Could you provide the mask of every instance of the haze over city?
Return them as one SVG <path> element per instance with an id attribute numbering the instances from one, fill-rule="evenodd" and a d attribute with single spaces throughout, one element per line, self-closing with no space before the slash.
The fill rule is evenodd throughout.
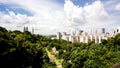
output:
<path id="1" fill-rule="evenodd" d="M 9 30 L 19 30 L 23 31 L 23 29 L 25 26 L 29 27 L 30 31 L 33 27 L 34 29 L 34 33 L 39 34 L 49 35 L 50 34 L 55 34 L 56 32 L 60 32 L 64 31 L 68 32 L 76 28 L 81 29 L 85 29 L 89 30 L 91 28 L 96 29 L 104 27 L 105 28 L 109 28 L 111 29 L 115 27 L 120 25 L 119 23 L 120 21 L 120 1 L 118 0 L 64 0 L 66 1 L 62 0 L 0 0 L 0 26 L 7 28 Z"/>

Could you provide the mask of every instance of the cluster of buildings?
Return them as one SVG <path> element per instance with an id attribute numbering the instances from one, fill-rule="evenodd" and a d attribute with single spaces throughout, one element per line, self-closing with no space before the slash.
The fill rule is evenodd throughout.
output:
<path id="1" fill-rule="evenodd" d="M 31 32 L 28 27 L 24 27 L 23 32 L 28 31 L 32 33 L 33 35 L 34 33 L 34 28 L 31 29 Z"/>
<path id="2" fill-rule="evenodd" d="M 94 30 L 96 31 L 86 32 L 82 30 L 75 30 L 70 33 L 62 32 L 57 32 L 57 34 L 56 35 L 52 35 L 52 38 L 50 39 L 61 39 L 71 42 L 78 42 L 87 43 L 91 41 L 94 41 L 96 43 L 101 43 L 102 38 L 103 39 L 107 39 L 113 37 L 115 37 L 119 32 L 120 34 L 120 28 L 115 28 L 117 29 L 112 30 L 112 32 L 107 31 L 105 28 L 101 28 L 101 30 L 100 31 Z M 28 27 L 24 27 L 23 31 L 29 31 Z M 30 32 L 33 34 L 34 34 L 34 29 L 32 28 Z"/>
<path id="3" fill-rule="evenodd" d="M 101 43 L 102 38 L 103 39 L 107 39 L 111 37 L 113 37 L 120 32 L 119 29 L 114 30 L 112 33 L 109 33 L 105 31 L 105 28 L 101 28 L 101 33 L 98 33 L 97 30 L 95 32 L 91 33 L 84 32 L 83 30 L 77 30 L 70 33 L 72 34 L 67 34 L 66 32 L 62 32 L 61 34 L 61 32 L 57 32 L 56 37 L 52 38 L 53 39 L 63 39 L 67 41 L 74 42 L 78 42 L 87 43 L 91 41 L 94 41 L 96 43 Z"/>

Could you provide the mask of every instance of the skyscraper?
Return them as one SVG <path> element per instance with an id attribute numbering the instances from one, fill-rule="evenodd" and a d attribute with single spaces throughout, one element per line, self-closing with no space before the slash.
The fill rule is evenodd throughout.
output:
<path id="1" fill-rule="evenodd" d="M 117 32 L 119 32 L 119 29 L 117 29 Z"/>
<path id="2" fill-rule="evenodd" d="M 32 28 L 32 34 L 34 34 L 34 28 Z"/>
<path id="3" fill-rule="evenodd" d="M 102 28 L 102 34 L 105 34 L 105 28 Z"/>
<path id="4" fill-rule="evenodd" d="M 26 31 L 28 31 L 28 27 L 24 27 L 24 31 L 23 29 L 24 33 Z"/>
<path id="5" fill-rule="evenodd" d="M 60 32 L 57 32 L 57 39 L 61 39 L 62 36 Z"/>

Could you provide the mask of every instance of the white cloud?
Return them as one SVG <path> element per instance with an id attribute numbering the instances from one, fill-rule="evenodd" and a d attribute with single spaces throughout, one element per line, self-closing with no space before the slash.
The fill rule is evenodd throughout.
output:
<path id="1" fill-rule="evenodd" d="M 33 16 L 29 16 L 20 14 L 15 14 L 15 13 L 11 11 L 10 10 L 8 14 L 3 14 L 5 13 L 0 12 L 0 25 L 7 28 L 7 29 L 14 30 L 21 30 L 22 31 L 24 26 L 28 26 L 30 29 L 31 31 L 32 26 L 35 30 L 35 33 L 40 34 L 53 34 L 57 32 L 58 31 L 56 30 L 61 31 L 61 29 L 66 29 L 65 25 L 64 27 L 64 23 L 65 23 L 63 18 L 65 18 L 57 13 L 62 13 L 60 12 L 55 12 L 54 15 L 56 15 L 50 18 L 44 18 L 43 16 L 43 18 L 38 15 Z"/>
<path id="2" fill-rule="evenodd" d="M 115 7 L 115 9 L 120 11 L 120 3 L 118 3 Z"/>
<path id="3" fill-rule="evenodd" d="M 5 13 L 0 12 L 0 25 L 9 29 L 14 30 L 19 28 L 16 27 L 22 26 L 27 23 L 29 23 L 29 20 L 27 16 L 26 15 L 16 14 L 14 12 L 10 11 L 9 12 L 8 14 L 3 14 Z"/>
<path id="4" fill-rule="evenodd" d="M 91 27 L 98 27 L 109 25 L 116 23 L 120 20 L 120 16 L 116 16 L 109 14 L 106 10 L 106 6 L 107 8 L 110 6 L 108 6 L 104 3 L 98 0 L 99 1 L 94 1 L 94 2 L 90 4 L 86 4 L 85 6 L 81 7 L 76 5 L 72 2 L 70 0 L 66 0 L 64 6 L 64 7 L 59 4 L 54 1 L 56 0 L 0 0 L 0 3 L 8 5 L 13 8 L 21 8 L 25 10 L 30 11 L 33 15 L 34 16 L 29 16 L 21 14 L 16 14 L 12 11 L 8 11 L 10 12 L 7 14 L 3 14 L 5 13 L 0 12 L 0 25 L 1 25 L 9 29 L 15 30 L 16 29 L 22 30 L 24 26 L 34 27 L 35 31 L 35 33 L 42 34 L 54 34 L 59 31 L 68 31 L 72 28 Z"/>
<path id="5" fill-rule="evenodd" d="M 82 7 L 79 7 L 73 4 L 70 0 L 66 0 L 64 6 L 64 11 L 65 11 L 70 24 L 70 26 L 77 26 L 83 24 L 87 23 L 86 22 L 84 16 L 84 12 Z"/>
<path id="6" fill-rule="evenodd" d="M 105 10 L 103 5 L 101 1 L 96 1 L 91 4 L 87 4 L 83 7 L 79 7 L 79 6 L 73 4 L 70 0 L 66 0 L 64 6 L 64 11 L 65 11 L 70 23 L 71 23 L 71 25 L 76 27 L 85 26 L 86 24 L 93 25 L 95 26 L 99 24 L 100 25 L 110 24 L 109 23 L 107 20 L 109 16 L 107 12 Z M 93 27 L 92 25 L 91 27 Z"/>
<path id="7" fill-rule="evenodd" d="M 65 29 L 66 28 L 64 24 L 66 19 L 63 9 L 59 4 L 55 3 L 54 4 L 54 0 L 50 1 L 52 0 L 28 0 L 23 1 L 13 0 L 12 1 L 6 0 L 2 1 L 4 0 L 0 0 L 0 3 L 3 3 L 7 5 L 7 4 L 11 6 L 13 8 L 21 8 L 28 11 L 32 12 L 35 15 L 31 16 L 28 16 L 20 14 L 15 14 L 13 11 L 11 14 L 11 12 L 7 15 L 8 14 L 4 14 L 4 15 L 9 17 L 9 19 L 5 17 L 2 18 L 6 18 L 1 21 L 5 20 L 3 21 L 6 22 L 4 21 L 13 22 L 17 22 L 17 23 L 10 23 L 16 25 L 18 22 L 20 24 L 18 25 L 23 27 L 26 26 L 34 27 L 36 30 L 35 29 L 36 33 L 43 34 L 52 34 L 58 31 L 55 30 Z M 22 23 L 26 23 L 22 25 L 20 25 Z"/>
<path id="8" fill-rule="evenodd" d="M 83 8 L 84 8 L 85 17 L 88 23 L 95 25 L 99 25 L 97 24 L 102 25 L 109 24 L 108 20 L 107 20 L 109 16 L 109 15 L 104 8 L 104 7 L 101 1 L 96 1 L 92 3 L 92 4 L 84 6 Z"/>

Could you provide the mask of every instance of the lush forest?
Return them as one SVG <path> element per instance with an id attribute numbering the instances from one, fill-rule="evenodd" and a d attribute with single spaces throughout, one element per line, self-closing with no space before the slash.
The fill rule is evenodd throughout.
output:
<path id="1" fill-rule="evenodd" d="M 13 31 L 8 30 L 2 27 L 0 27 L 0 68 L 5 68 L 9 67 L 10 68 L 109 68 L 113 65 L 120 62 L 120 34 L 117 34 L 114 38 L 110 38 L 106 40 L 102 40 L 102 43 L 98 44 L 95 44 L 94 41 L 92 41 L 88 43 L 84 43 L 74 42 L 75 43 L 68 42 L 64 40 L 59 40 L 55 39 L 53 40 L 48 36 L 44 36 L 36 34 L 31 34 L 31 33 L 27 31 L 23 32 L 17 30 Z"/>

